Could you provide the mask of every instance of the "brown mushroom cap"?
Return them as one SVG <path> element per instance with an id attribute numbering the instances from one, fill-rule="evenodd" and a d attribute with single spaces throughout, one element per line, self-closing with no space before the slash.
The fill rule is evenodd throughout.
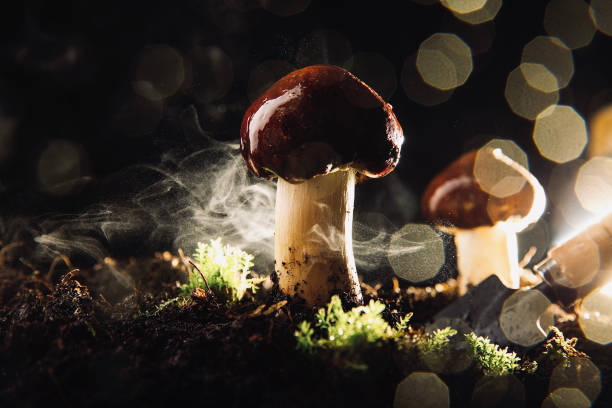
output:
<path id="1" fill-rule="evenodd" d="M 431 222 L 446 225 L 452 225 L 459 228 L 468 229 L 484 226 L 491 226 L 500 221 L 504 221 L 512 217 L 523 217 L 529 213 L 533 200 L 533 189 L 527 184 L 517 193 L 503 198 L 495 197 L 482 190 L 474 176 L 474 166 L 476 158 L 477 149 L 466 153 L 448 166 L 433 179 L 424 192 L 421 202 L 422 215 Z"/>
<path id="2" fill-rule="evenodd" d="M 335 66 L 315 65 L 295 71 L 280 79 L 255 100 L 245 114 L 241 125 L 241 152 L 248 166 L 257 176 L 271 179 L 278 176 L 290 182 L 298 182 L 339 169 L 352 167 L 360 173 L 372 178 L 384 176 L 394 169 L 399 159 L 401 145 L 404 139 L 402 130 L 389 104 L 385 103 L 372 89 L 346 70 Z"/>

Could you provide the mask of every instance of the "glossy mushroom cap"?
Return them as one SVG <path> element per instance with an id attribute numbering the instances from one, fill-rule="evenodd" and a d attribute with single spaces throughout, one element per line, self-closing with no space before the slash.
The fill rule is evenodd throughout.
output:
<path id="1" fill-rule="evenodd" d="M 423 216 L 430 222 L 445 225 L 451 225 L 459 228 L 468 229 L 484 226 L 491 226 L 500 221 L 504 221 L 512 217 L 523 217 L 529 213 L 533 200 L 533 189 L 527 184 L 516 194 L 501 198 L 489 194 L 481 189 L 474 175 L 474 166 L 476 158 L 477 149 L 466 153 L 448 166 L 432 180 L 426 189 L 422 197 L 421 208 Z"/>
<path id="2" fill-rule="evenodd" d="M 255 100 L 245 114 L 241 125 L 241 152 L 248 166 L 257 176 L 271 179 L 278 176 L 290 182 L 298 182 L 339 169 L 351 167 L 367 177 L 382 177 L 394 169 L 400 157 L 400 149 L 404 139 L 402 130 L 389 104 L 385 102 L 369 87 L 349 72 L 336 66 L 316 65 L 297 70 L 280 79 Z"/>

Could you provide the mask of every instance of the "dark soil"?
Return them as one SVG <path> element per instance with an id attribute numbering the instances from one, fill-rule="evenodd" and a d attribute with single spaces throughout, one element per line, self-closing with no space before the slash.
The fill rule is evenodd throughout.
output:
<path id="1" fill-rule="evenodd" d="M 398 350 L 390 344 L 369 351 L 362 356 L 368 367 L 367 371 L 353 369 L 341 354 L 326 353 L 310 356 L 297 351 L 293 334 L 299 321 L 313 318 L 314 310 L 291 301 L 280 307 L 284 298 L 273 289 L 262 291 L 231 307 L 217 303 L 201 293 L 181 308 L 176 302 L 158 311 L 157 306 L 178 294 L 177 282 L 185 279 L 184 265 L 168 252 L 148 259 L 109 260 L 89 268 L 76 269 L 59 262 L 48 269 L 32 269 L 19 262 L 19 247 L 0 253 L 0 407 L 36 407 L 60 405 L 66 407 L 150 406 L 169 406 L 284 407 L 392 407 L 396 385 L 411 372 L 426 369 L 411 350 Z M 437 311 L 455 298 L 453 284 L 439 284 L 430 288 L 397 287 L 390 281 L 381 283 L 369 282 L 363 285 L 365 299 L 375 298 L 388 304 L 384 317 L 391 322 L 409 312 L 414 312 L 411 333 L 415 336 Z M 566 335 L 579 337 L 577 348 L 588 354 L 601 371 L 602 390 L 594 405 L 609 406 L 612 357 L 612 348 L 601 346 L 584 339 L 575 321 L 570 319 L 561 328 Z M 452 406 L 469 406 L 474 388 L 483 375 L 472 365 L 460 374 L 439 374 L 449 388 Z M 535 374 L 518 374 L 517 378 L 525 386 L 525 406 L 539 407 L 548 393 L 551 365 L 544 362 Z M 541 346 L 530 351 L 526 358 L 532 360 L 539 358 L 543 350 Z M 520 406 L 511 398 L 506 398 L 506 406 Z"/>

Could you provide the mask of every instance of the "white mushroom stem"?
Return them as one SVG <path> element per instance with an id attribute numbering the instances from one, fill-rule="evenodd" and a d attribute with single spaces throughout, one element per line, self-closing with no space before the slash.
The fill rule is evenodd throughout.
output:
<path id="1" fill-rule="evenodd" d="M 362 298 L 352 250 L 352 228 L 355 176 L 354 170 L 343 170 L 316 177 L 298 184 L 293 184 L 279 178 L 277 186 L 275 214 L 275 268 L 280 289 L 286 294 L 302 298 L 310 305 L 322 305 L 328 302 L 334 293 L 345 294 L 354 302 L 360 303 Z"/>
<path id="2" fill-rule="evenodd" d="M 499 149 L 493 149 L 492 153 L 495 158 L 507 165 L 524 177 L 533 190 L 533 201 L 529 212 L 523 217 L 515 217 L 499 222 L 492 226 L 484 226 L 472 229 L 456 229 L 454 233 L 457 252 L 458 284 L 460 294 L 465 294 L 469 285 L 477 285 L 492 274 L 496 274 L 507 287 L 517 289 L 520 285 L 521 269 L 519 265 L 517 233 L 538 220 L 544 212 L 546 205 L 546 197 L 543 187 L 535 177 L 525 168 L 507 156 Z"/>

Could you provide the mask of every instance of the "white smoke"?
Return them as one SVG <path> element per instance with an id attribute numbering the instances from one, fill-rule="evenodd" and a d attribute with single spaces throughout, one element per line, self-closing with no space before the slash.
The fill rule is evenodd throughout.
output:
<path id="1" fill-rule="evenodd" d="M 140 242 L 144 243 L 172 242 L 174 252 L 181 248 L 190 256 L 198 243 L 221 237 L 224 243 L 240 248 L 254 255 L 258 271 L 263 272 L 272 268 L 273 254 L 274 212 L 276 183 L 254 178 L 250 173 L 241 156 L 238 144 L 217 141 L 200 128 L 195 108 L 191 107 L 182 114 L 183 130 L 200 138 L 204 147 L 186 156 L 170 151 L 165 154 L 160 165 L 132 167 L 128 172 L 154 174 L 156 180 L 125 199 L 100 204 L 78 215 L 66 215 L 50 217 L 40 224 L 42 232 L 35 239 L 45 254 L 55 256 L 59 253 L 70 256 L 76 253 L 85 254 L 97 261 L 109 255 L 109 248 L 123 243 L 131 247 Z M 386 262 L 389 238 L 396 228 L 381 214 L 357 214 L 353 227 L 353 243 L 356 266 L 362 272 L 379 268 Z M 343 245 L 333 233 L 319 228 L 317 236 L 332 247 Z M 117 176 L 114 183 L 129 183 L 130 177 Z"/>

